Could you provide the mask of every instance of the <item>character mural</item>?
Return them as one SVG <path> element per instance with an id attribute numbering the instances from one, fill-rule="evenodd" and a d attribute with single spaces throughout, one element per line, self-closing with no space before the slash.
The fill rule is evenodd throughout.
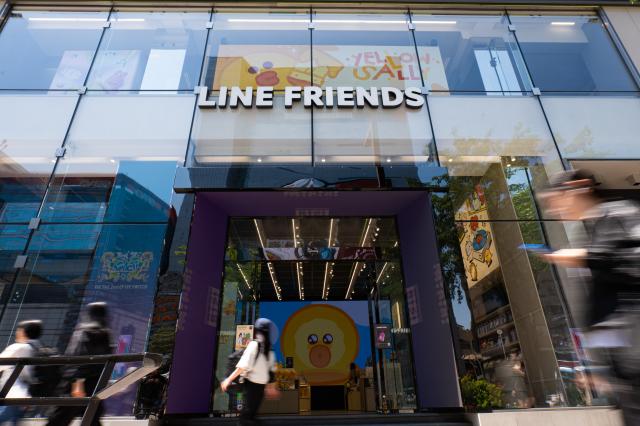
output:
<path id="1" fill-rule="evenodd" d="M 344 384 L 349 378 L 349 367 L 352 362 L 363 368 L 371 355 L 371 348 L 366 300 L 347 303 L 334 302 L 318 303 L 292 302 L 262 303 L 260 308 L 261 314 L 274 320 L 280 331 L 278 338 L 279 342 L 275 346 L 277 358 L 283 361 L 289 359 L 292 367 L 299 374 L 305 377 L 308 383 L 314 386 Z"/>
<path id="2" fill-rule="evenodd" d="M 463 257 L 468 285 L 471 287 L 481 280 L 491 272 L 498 268 L 499 263 L 493 242 L 493 235 L 489 219 L 483 185 L 477 184 L 456 215 L 459 240 Z"/>
<path id="3" fill-rule="evenodd" d="M 256 87 L 261 86 L 272 87 L 276 90 L 282 90 L 287 86 L 358 86 L 362 87 L 377 86 L 389 86 L 401 89 L 410 86 L 422 85 L 422 78 L 429 90 L 448 90 L 448 85 L 439 48 L 435 46 L 419 46 L 417 56 L 415 49 L 408 46 L 355 46 L 313 45 L 313 69 L 311 65 L 311 49 L 307 46 L 231 45 L 221 45 L 218 51 L 213 84 L 213 89 L 217 90 L 222 86 Z"/>

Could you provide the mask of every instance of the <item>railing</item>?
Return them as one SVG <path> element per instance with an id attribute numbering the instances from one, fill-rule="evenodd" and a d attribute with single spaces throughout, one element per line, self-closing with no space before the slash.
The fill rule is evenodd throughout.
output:
<path id="1" fill-rule="evenodd" d="M 90 426 L 102 401 L 124 390 L 128 387 L 159 368 L 162 360 L 161 355 L 148 353 L 134 354 L 83 356 L 67 356 L 16 358 L 0 358 L 0 366 L 10 365 L 16 366 L 0 391 L 0 405 L 37 406 L 86 406 L 80 426 Z M 42 397 L 20 398 L 7 398 L 6 396 L 25 366 L 48 365 L 67 365 L 74 366 L 104 364 L 99 380 L 91 396 L 83 397 Z M 108 384 L 116 364 L 123 362 L 142 362 L 142 365 L 111 384 Z"/>

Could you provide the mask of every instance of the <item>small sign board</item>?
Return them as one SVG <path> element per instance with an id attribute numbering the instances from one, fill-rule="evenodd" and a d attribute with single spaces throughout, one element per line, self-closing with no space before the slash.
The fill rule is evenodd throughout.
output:
<path id="1" fill-rule="evenodd" d="M 241 350 L 246 348 L 248 344 L 252 341 L 253 337 L 253 331 L 254 325 L 236 325 L 235 342 L 235 350 Z"/>
<path id="2" fill-rule="evenodd" d="M 389 349 L 392 347 L 391 338 L 391 329 L 390 325 L 386 324 L 374 324 L 375 336 L 375 345 L 377 349 Z"/>

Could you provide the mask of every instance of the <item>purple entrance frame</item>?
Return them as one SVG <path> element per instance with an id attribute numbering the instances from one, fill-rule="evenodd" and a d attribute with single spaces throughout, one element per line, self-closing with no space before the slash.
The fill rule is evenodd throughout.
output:
<path id="1" fill-rule="evenodd" d="M 410 324 L 419 408 L 428 409 L 462 407 L 451 330 L 439 262 L 429 192 L 419 191 L 276 191 L 269 192 L 243 191 L 239 192 L 203 192 L 196 195 L 194 214 L 188 248 L 187 261 L 168 395 L 167 414 L 208 414 L 211 400 L 223 271 L 228 217 L 307 216 L 397 216 Z"/>

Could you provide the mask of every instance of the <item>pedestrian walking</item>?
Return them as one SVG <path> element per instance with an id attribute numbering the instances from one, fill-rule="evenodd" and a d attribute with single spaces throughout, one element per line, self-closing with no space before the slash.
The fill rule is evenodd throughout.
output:
<path id="1" fill-rule="evenodd" d="M 0 358 L 12 358 L 33 357 L 35 351 L 34 347 L 40 346 L 39 339 L 42 333 L 42 323 L 38 320 L 21 321 L 17 326 L 15 334 L 15 343 L 11 344 L 0 354 Z M 25 366 L 15 382 L 7 394 L 7 398 L 29 398 L 29 384 L 32 380 L 33 366 Z M 0 424 L 7 422 L 17 425 L 24 413 L 25 409 L 19 406 L 11 406 L 8 405 L 0 407 Z M 14 366 L 0 366 L 0 371 L 2 371 L 1 389 L 14 371 Z"/>
<path id="2" fill-rule="evenodd" d="M 256 415 L 264 397 L 271 399 L 277 398 L 279 394 L 274 382 L 275 356 L 271 348 L 271 339 L 274 334 L 275 325 L 269 319 L 261 318 L 254 323 L 254 339 L 248 344 L 234 370 L 221 384 L 221 389 L 226 392 L 235 380 L 241 378 L 244 403 L 241 410 L 240 419 L 240 425 L 259 425 Z"/>
<path id="3" fill-rule="evenodd" d="M 627 426 L 640 426 L 640 206 L 629 200 L 609 200 L 604 192 L 598 188 L 592 175 L 583 169 L 561 173 L 553 179 L 551 187 L 542 197 L 550 213 L 563 220 L 584 222 L 589 240 L 584 247 L 563 249 L 542 255 L 547 261 L 568 267 L 588 267 L 591 272 L 591 289 L 587 304 L 588 319 L 585 334 L 585 346 L 595 349 L 596 354 L 604 355 L 610 361 L 614 385 Z"/>
<path id="4" fill-rule="evenodd" d="M 85 314 L 86 318 L 76 327 L 65 354 L 69 356 L 103 355 L 113 353 L 112 338 L 111 332 L 108 326 L 108 311 L 107 304 L 103 302 L 97 302 L 87 305 Z M 76 366 L 66 369 L 63 375 L 61 394 L 66 396 L 81 397 L 91 396 L 95 390 L 103 368 L 102 364 Z M 74 417 L 83 415 L 85 407 L 57 407 L 50 417 L 47 425 L 52 426 L 66 426 L 70 424 Z M 95 416 L 92 425 L 100 425 L 100 419 L 102 412 L 102 406 L 99 406 Z"/>

